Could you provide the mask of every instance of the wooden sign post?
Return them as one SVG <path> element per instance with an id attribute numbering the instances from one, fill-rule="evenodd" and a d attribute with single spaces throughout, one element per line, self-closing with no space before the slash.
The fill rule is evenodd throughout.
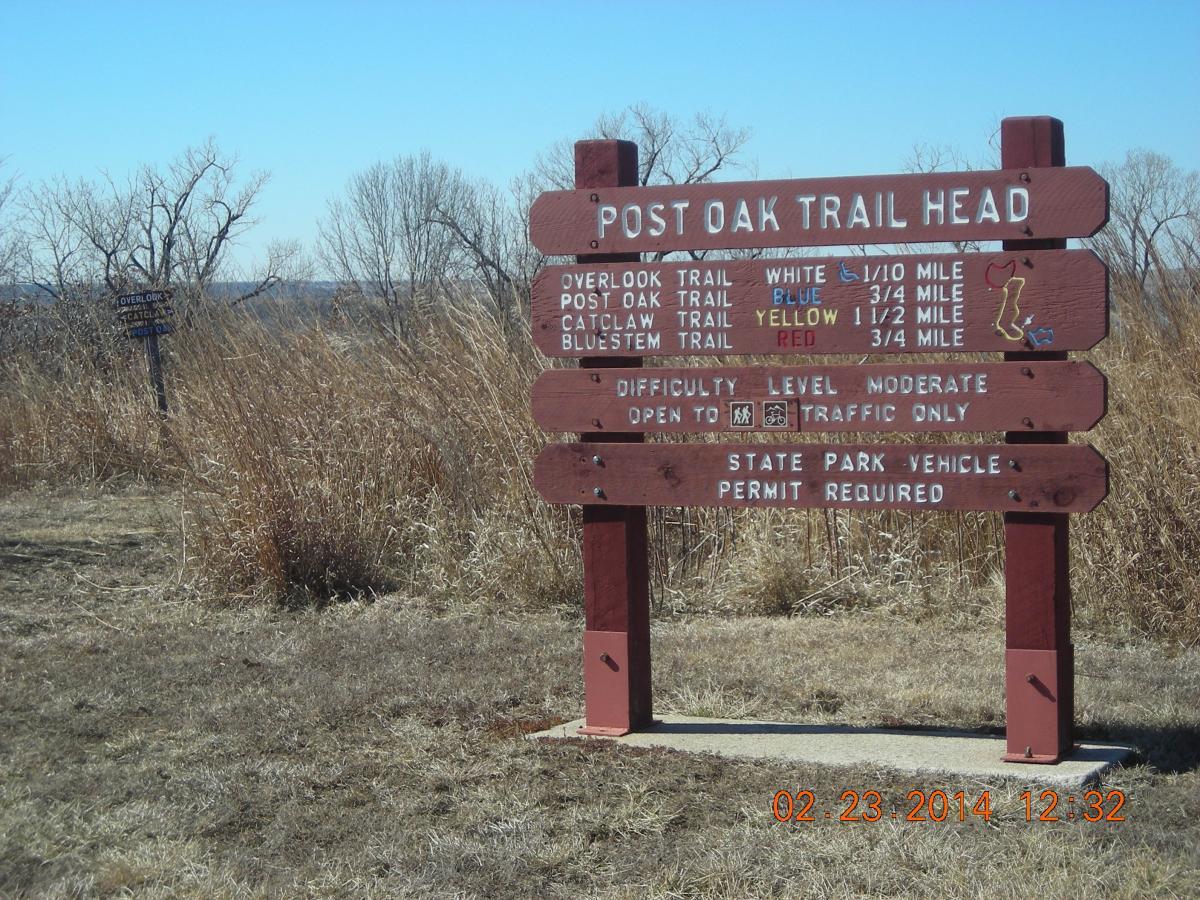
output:
<path id="1" fill-rule="evenodd" d="M 1106 410 L 1106 380 L 1091 364 L 1067 360 L 1067 350 L 1088 350 L 1107 335 L 1107 269 L 1093 253 L 1065 250 L 1065 238 L 1090 236 L 1107 220 L 1107 185 L 1091 169 L 1064 166 L 1061 122 L 1043 117 L 1004 120 L 1001 171 L 636 188 L 636 147 L 611 140 L 576 144 L 576 190 L 543 194 L 531 208 L 531 239 L 546 253 L 577 253 L 577 265 L 547 267 L 533 286 L 532 318 L 535 342 L 550 356 L 580 357 L 580 368 L 547 370 L 533 388 L 534 417 L 545 430 L 581 433 L 579 442 L 546 446 L 535 464 L 534 483 L 546 501 L 583 505 L 585 733 L 617 735 L 652 723 L 645 507 L 651 505 L 1001 511 L 1006 533 L 1006 672 L 1008 732 L 1006 761 L 1054 763 L 1072 751 L 1073 661 L 1070 643 L 1067 514 L 1092 511 L 1107 494 L 1108 463 L 1088 445 L 1067 445 L 1066 432 L 1095 426 Z M 638 252 L 951 240 L 1004 240 L 999 252 L 640 263 Z M 924 432 L 1005 431 L 1005 444 L 641 443 L 646 432 Z M 1005 362 L 641 368 L 643 356 L 865 353 L 1000 352 Z"/>
<path id="2" fill-rule="evenodd" d="M 1048 511 L 1011 511 L 1004 513 L 1005 559 L 1007 761 L 1055 763 L 1073 749 L 1074 670 L 1070 628 L 1069 521 L 1065 513 Z M 1001 130 L 1001 165 L 1065 167 L 1065 141 L 1062 121 L 1048 117 L 1005 118 Z M 1049 239 L 1004 241 L 1005 251 L 1026 252 L 1066 248 L 1066 240 L 1052 234 Z M 1006 434 L 1006 441 L 1013 444 L 1066 444 L 1065 432 L 1031 433 L 1013 431 Z M 1032 358 L 1030 354 L 1014 352 L 1005 354 L 1005 359 L 1020 364 Z M 1066 352 L 1055 351 L 1051 358 L 1066 360 Z"/>
<path id="3" fill-rule="evenodd" d="M 652 724 L 649 581 L 646 508 L 642 505 L 625 506 L 588 504 L 583 506 L 583 552 L 585 605 L 584 664 L 586 719 L 584 734 L 620 735 Z M 625 141 L 578 142 L 575 147 L 575 188 L 585 190 L 637 184 L 638 152 L 636 144 Z M 580 369 L 604 370 L 616 366 L 639 367 L 640 358 L 610 357 L 582 357 Z M 622 432 L 597 433 L 588 431 L 581 434 L 582 441 L 603 441 L 607 443 L 641 443 L 642 433 Z M 577 257 L 579 265 L 638 262 L 639 254 L 584 254 Z"/>

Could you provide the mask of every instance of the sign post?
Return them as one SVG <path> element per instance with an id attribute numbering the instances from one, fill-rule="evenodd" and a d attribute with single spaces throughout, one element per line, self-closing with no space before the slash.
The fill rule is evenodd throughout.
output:
<path id="1" fill-rule="evenodd" d="M 583 551 L 585 606 L 584 663 L 586 721 L 583 733 L 617 736 L 646 727 L 653 722 L 650 662 L 649 583 L 646 509 L 642 505 L 618 506 L 589 503 L 583 505 Z M 575 188 L 585 190 L 637 185 L 638 153 L 636 144 L 626 141 L 605 140 L 580 142 L 575 145 Z M 640 367 L 640 358 L 612 357 L 585 357 L 579 362 L 582 370 L 604 370 L 615 366 Z M 587 254 L 576 256 L 579 265 L 639 262 L 639 253 Z M 627 444 L 642 443 L 642 433 L 624 432 L 597 433 L 584 431 L 581 440 Z M 598 380 L 601 373 L 592 371 L 591 377 Z"/>
<path id="2" fill-rule="evenodd" d="M 158 334 L 152 330 L 144 339 L 150 379 L 156 396 L 156 403 L 159 413 L 166 416 L 168 409 L 158 338 Z"/>
<path id="3" fill-rule="evenodd" d="M 1004 514 L 1005 558 L 1007 761 L 1056 763 L 1073 749 L 1074 670 L 1070 628 L 1069 518 L 1064 512 L 1009 511 Z M 1051 117 L 1021 117 L 1002 120 L 1001 153 L 1003 166 L 1065 166 L 1064 123 Z M 1005 440 L 1014 445 L 1065 444 L 1068 436 L 1063 432 L 1028 433 L 1010 430 Z M 1005 241 L 1004 250 L 1020 253 L 1066 248 L 1066 240 L 1059 239 Z M 1022 364 L 1034 355 L 1015 351 L 1004 356 L 1006 360 Z M 1066 360 L 1065 351 L 1037 357 Z M 1107 302 L 1103 318 L 1107 327 Z"/>
<path id="4" fill-rule="evenodd" d="M 1039 117 L 1003 120 L 1000 171 L 636 187 L 636 147 L 611 140 L 576 144 L 576 190 L 545 193 L 531 207 L 530 237 L 543 253 L 577 253 L 577 265 L 548 267 L 534 283 L 531 312 L 535 342 L 547 355 L 580 358 L 580 369 L 548 369 L 533 387 L 534 418 L 546 430 L 580 433 L 579 442 L 546 446 L 535 463 L 534 483 L 547 502 L 583 505 L 585 734 L 620 735 L 652 723 L 645 507 L 649 505 L 1000 511 L 1005 522 L 1007 761 L 1055 763 L 1072 752 L 1073 652 L 1069 637 L 1068 514 L 1092 511 L 1107 494 L 1108 465 L 1089 445 L 1068 445 L 1066 432 L 1089 430 L 1106 411 L 1106 382 L 1094 366 L 1067 358 L 1067 350 L 1088 350 L 1107 335 L 1107 269 L 1092 252 L 1066 250 L 1066 237 L 1089 237 L 1107 222 L 1107 184 L 1089 168 L 1065 168 L 1061 121 Z M 639 252 L 1002 239 L 1000 252 L 639 263 Z M 1005 431 L 1005 444 L 642 443 L 644 433 L 928 432 Z M 746 354 L 918 354 L 1002 352 L 1004 362 L 641 368 L 642 357 Z"/>
<path id="5" fill-rule="evenodd" d="M 165 319 L 173 314 L 173 308 L 167 305 L 172 295 L 170 290 L 147 290 L 121 295 L 117 298 L 114 305 L 126 329 L 127 336 L 132 339 L 142 338 L 147 359 L 150 382 L 155 394 L 157 408 L 161 416 L 166 416 L 168 408 L 158 336 L 171 333 L 174 329 Z"/>

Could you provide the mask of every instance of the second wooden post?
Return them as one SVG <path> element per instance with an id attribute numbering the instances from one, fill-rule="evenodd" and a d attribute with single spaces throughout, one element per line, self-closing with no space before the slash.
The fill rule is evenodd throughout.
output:
<path id="1" fill-rule="evenodd" d="M 647 512 L 645 507 L 583 505 L 583 565 L 585 604 L 584 667 L 586 722 L 580 733 L 617 736 L 648 726 L 653 721 L 650 658 Z M 599 203 L 604 188 L 638 185 L 638 148 L 629 141 L 600 140 L 575 143 L 575 188 L 596 190 L 592 201 Z M 593 465 L 604 466 L 604 443 L 642 442 L 642 434 L 591 432 L 580 435 L 583 441 L 594 442 Z M 580 362 L 581 368 L 640 367 L 640 358 L 614 357 L 584 357 Z M 640 254 L 591 254 L 577 256 L 577 263 L 639 262 Z"/>
<path id="2" fill-rule="evenodd" d="M 1006 673 L 1007 749 L 1004 759 L 1015 762 L 1053 763 L 1070 754 L 1073 744 L 1074 672 L 1070 634 L 1069 515 L 1062 513 L 1005 512 Z M 1063 122 L 1047 116 L 1005 118 L 1001 127 L 1002 168 L 1008 169 L 1065 166 Z M 1022 251 L 1066 248 L 1066 240 L 1037 239 L 1037 216 L 1031 216 L 1030 240 L 1004 241 L 1004 249 L 1012 252 L 1022 266 L 1028 267 L 1029 257 L 1021 257 Z M 1008 432 L 1006 443 L 1067 443 L 1067 434 L 1062 432 Z M 1066 360 L 1067 353 L 1006 352 L 1005 359 L 1017 363 L 1030 360 Z"/>

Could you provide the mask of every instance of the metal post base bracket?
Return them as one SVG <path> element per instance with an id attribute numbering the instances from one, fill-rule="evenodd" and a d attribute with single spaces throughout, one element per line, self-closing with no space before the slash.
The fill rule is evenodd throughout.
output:
<path id="1" fill-rule="evenodd" d="M 1013 649 L 1006 650 L 1007 752 L 1002 756 L 1003 761 L 1033 764 L 1054 764 L 1071 755 L 1077 747 L 1071 743 L 1069 720 L 1064 723 L 1064 714 L 1071 709 L 1071 698 L 1062 695 L 1061 688 L 1072 685 L 1072 654 L 1070 648 L 1064 651 Z"/>
<path id="2" fill-rule="evenodd" d="M 629 661 L 629 633 L 588 630 L 584 631 L 584 669 L 586 724 L 578 730 L 580 734 L 616 737 L 653 725 L 655 721 L 634 723 L 631 718 L 631 693 Z"/>

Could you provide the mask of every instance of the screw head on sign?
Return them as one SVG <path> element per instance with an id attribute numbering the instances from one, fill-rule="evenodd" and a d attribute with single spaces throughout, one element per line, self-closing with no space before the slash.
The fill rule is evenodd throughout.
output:
<path id="1" fill-rule="evenodd" d="M 1029 174 L 1023 171 L 1020 175 L 1020 180 L 1027 183 L 1031 181 Z"/>
<path id="2" fill-rule="evenodd" d="M 591 202 L 595 203 L 599 202 L 599 195 L 596 193 L 592 193 L 589 198 Z"/>
<path id="3" fill-rule="evenodd" d="M 596 240 L 591 240 L 589 243 L 590 248 L 594 249 L 598 248 L 598 241 Z"/>
<path id="4" fill-rule="evenodd" d="M 1017 461 L 1013 459 L 1007 461 L 1008 468 L 1015 470 L 1019 470 L 1019 465 Z"/>
<path id="5" fill-rule="evenodd" d="M 611 659 L 610 655 L 605 652 L 601 652 L 599 657 L 602 662 L 608 663 Z"/>
<path id="6" fill-rule="evenodd" d="M 601 377 L 597 374 L 591 374 L 590 378 L 592 382 L 599 383 Z"/>
<path id="7" fill-rule="evenodd" d="M 1022 367 L 1020 371 L 1023 376 L 1031 378 L 1034 377 L 1033 372 L 1029 367 Z"/>
<path id="8" fill-rule="evenodd" d="M 1034 424 L 1032 420 L 1028 417 L 1022 418 L 1022 424 L 1028 427 L 1032 428 Z"/>
<path id="9" fill-rule="evenodd" d="M 593 418 L 591 421 L 592 426 L 597 427 L 597 428 L 601 426 L 601 421 L 597 418 Z"/>
<path id="10" fill-rule="evenodd" d="M 601 456 L 597 455 L 593 455 L 592 460 L 593 464 L 597 465 L 597 466 L 601 465 L 603 461 Z"/>
<path id="11" fill-rule="evenodd" d="M 1025 680 L 1029 683 L 1034 683 L 1036 679 L 1033 674 L 1026 674 Z"/>
<path id="12" fill-rule="evenodd" d="M 604 497 L 604 491 L 599 487 L 595 487 L 593 490 L 594 495 L 597 497 Z"/>
<path id="13" fill-rule="evenodd" d="M 1020 499 L 1018 491 L 1014 490 L 1008 490 L 1008 497 L 1015 501 Z"/>

